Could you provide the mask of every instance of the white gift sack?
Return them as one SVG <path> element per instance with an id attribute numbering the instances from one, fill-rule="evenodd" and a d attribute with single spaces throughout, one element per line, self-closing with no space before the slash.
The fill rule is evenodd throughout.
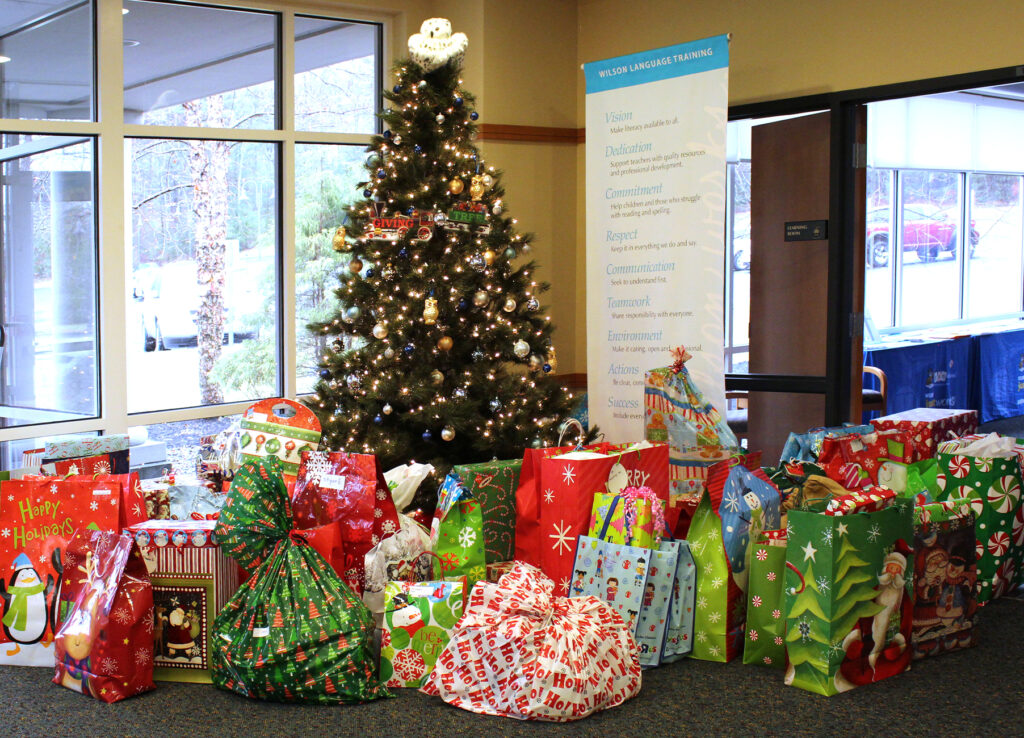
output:
<path id="1" fill-rule="evenodd" d="M 385 480 L 391 492 L 394 503 L 398 512 L 402 512 L 411 502 L 420 484 L 434 471 L 434 467 L 429 464 L 412 463 L 394 468 L 384 473 Z"/>

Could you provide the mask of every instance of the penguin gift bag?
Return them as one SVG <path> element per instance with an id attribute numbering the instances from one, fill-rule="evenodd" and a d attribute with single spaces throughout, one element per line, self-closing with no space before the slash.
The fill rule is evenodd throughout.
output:
<path id="1" fill-rule="evenodd" d="M 52 682 L 108 703 L 115 702 L 153 689 L 153 599 L 148 570 L 131 534 L 83 529 L 77 532 L 68 545 L 65 564 L 64 585 L 60 598 L 61 620 L 55 643 L 55 672 Z"/>
<path id="2" fill-rule="evenodd" d="M 42 478 L 0 481 L 0 664 L 50 667 L 54 664 L 53 640 L 60 624 L 58 609 L 65 568 L 65 548 L 77 528 L 116 531 L 119 522 L 120 496 L 90 483 L 79 484 Z"/>

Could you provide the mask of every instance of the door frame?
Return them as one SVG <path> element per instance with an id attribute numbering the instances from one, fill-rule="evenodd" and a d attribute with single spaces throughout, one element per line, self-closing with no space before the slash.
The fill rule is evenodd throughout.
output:
<path id="1" fill-rule="evenodd" d="M 853 376 L 853 345 L 863 332 L 863 312 L 854 312 L 856 270 L 865 267 L 854 258 L 857 209 L 855 194 L 856 169 L 866 167 L 866 148 L 856 146 L 856 122 L 859 108 L 873 102 L 1024 81 L 1024 65 L 1020 65 L 899 83 L 731 106 L 728 111 L 728 120 L 771 117 L 822 111 L 831 112 L 830 189 L 828 250 L 828 294 L 826 376 L 806 376 L 726 373 L 725 380 L 726 391 L 825 394 L 825 424 L 831 426 L 849 420 L 852 388 L 861 378 Z"/>

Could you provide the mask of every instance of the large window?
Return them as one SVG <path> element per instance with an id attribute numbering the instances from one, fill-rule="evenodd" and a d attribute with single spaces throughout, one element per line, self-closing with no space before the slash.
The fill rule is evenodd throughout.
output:
<path id="1" fill-rule="evenodd" d="M 152 0 L 36 0 L 0 5 L 0 75 L 0 448 L 17 449 L 38 437 L 64 433 L 124 432 L 131 427 L 168 428 L 169 445 L 208 429 L 211 419 L 236 415 L 256 398 L 311 392 L 325 346 L 306 331 L 306 323 L 323 319 L 333 308 L 336 275 L 349 257 L 332 249 L 332 236 L 358 192 L 369 136 L 378 130 L 383 24 L 375 18 L 335 18 L 278 9 Z"/>

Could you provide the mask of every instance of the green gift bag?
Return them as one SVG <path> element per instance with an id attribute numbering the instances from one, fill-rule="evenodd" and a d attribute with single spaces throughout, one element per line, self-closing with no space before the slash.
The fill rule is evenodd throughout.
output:
<path id="1" fill-rule="evenodd" d="M 480 504 L 483 521 L 484 548 L 487 564 L 515 559 L 516 492 L 519 482 L 522 459 L 498 460 L 480 463 L 454 466 L 453 471 L 459 476 L 473 498 Z"/>
<path id="2" fill-rule="evenodd" d="M 658 517 L 663 521 L 664 517 L 664 501 L 639 498 L 628 502 L 616 494 L 604 492 L 595 492 L 588 535 L 592 537 L 598 537 L 609 542 L 647 548 L 658 549 L 658 540 L 664 526 L 656 528 L 654 504 L 661 505 L 661 513 Z M 627 521 L 627 509 L 636 517 L 631 524 Z M 621 502 L 615 503 L 617 497 Z M 599 534 L 604 529 L 604 535 Z"/>
<path id="3" fill-rule="evenodd" d="M 433 552 L 437 554 L 441 561 L 442 574 L 446 579 L 465 575 L 469 591 L 477 581 L 486 579 L 486 558 L 484 546 L 483 519 L 480 503 L 472 497 L 469 490 L 455 473 L 451 473 L 446 478 L 439 491 L 439 499 L 431 527 L 431 544 Z"/>
<path id="4" fill-rule="evenodd" d="M 825 695 L 831 695 L 905 671 L 910 665 L 913 612 L 913 521 L 912 502 L 895 498 L 891 506 L 880 510 L 839 515 L 795 510 L 790 512 L 786 560 L 785 596 L 787 667 L 785 683 Z"/>
<path id="5" fill-rule="evenodd" d="M 215 532 L 222 549 L 253 572 L 216 617 L 211 635 L 212 679 L 215 686 L 253 698 L 282 702 L 333 703 L 355 703 L 391 696 L 377 679 L 371 648 L 374 622 L 370 612 L 321 555 L 304 540 L 313 531 L 294 531 L 289 498 L 282 475 L 283 466 L 276 458 L 268 457 L 248 462 L 235 475 Z"/>
<path id="6" fill-rule="evenodd" d="M 752 544 L 750 557 L 747 599 L 747 616 L 743 660 L 747 664 L 761 664 L 775 668 L 784 669 L 786 664 L 786 649 L 784 640 L 786 629 L 785 607 L 783 587 L 786 569 L 786 529 L 763 532 Z"/>

